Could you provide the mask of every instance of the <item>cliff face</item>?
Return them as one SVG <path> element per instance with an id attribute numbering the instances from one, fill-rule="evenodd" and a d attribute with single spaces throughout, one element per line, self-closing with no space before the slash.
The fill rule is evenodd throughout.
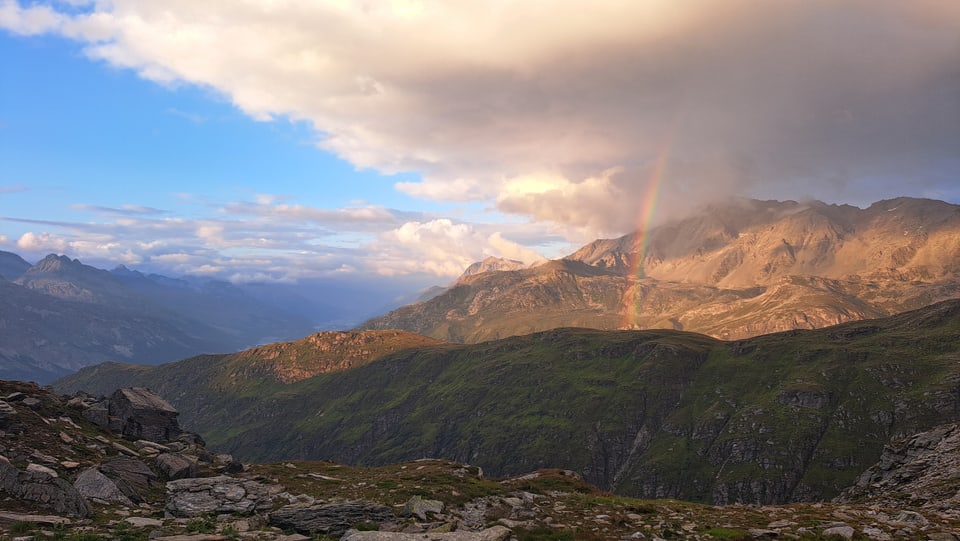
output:
<path id="1" fill-rule="evenodd" d="M 857 479 L 854 485 L 843 492 L 836 500 L 843 502 L 869 502 L 891 506 L 911 506 L 927 510 L 956 512 L 960 507 L 960 424 L 953 423 L 935 427 L 931 430 L 892 442 L 884 447 L 880 460 Z"/>
<path id="2" fill-rule="evenodd" d="M 192 359 L 153 368 L 103 364 L 57 383 L 58 387 L 110 392 L 113 383 L 129 386 L 155 382 L 180 412 L 183 425 L 202 434 L 212 446 L 255 461 L 315 457 L 374 466 L 428 456 L 476 464 L 492 475 L 512 475 L 543 467 L 570 468 L 604 489 L 643 498 L 664 497 L 721 503 L 770 503 L 833 498 L 879 457 L 884 443 L 955 419 L 960 409 L 960 342 L 960 301 L 950 301 L 887 319 L 855 322 L 813 331 L 794 331 L 732 342 L 676 331 L 605 331 L 561 329 L 472 345 L 440 345 L 395 351 L 365 365 L 284 385 L 274 377 L 246 374 L 220 358 Z"/>
<path id="3" fill-rule="evenodd" d="M 615 239 L 594 241 L 564 259 L 527 269 L 477 274 L 463 278 L 451 289 L 425 302 L 406 306 L 363 324 L 361 329 L 405 329 L 445 340 L 469 343 L 567 326 L 613 329 L 665 328 L 697 332 L 724 339 L 740 339 L 783 330 L 818 328 L 847 321 L 890 315 L 960 295 L 960 207 L 937 201 L 904 198 L 877 203 L 866 209 L 815 203 L 740 201 L 705 209 L 700 215 Z"/>

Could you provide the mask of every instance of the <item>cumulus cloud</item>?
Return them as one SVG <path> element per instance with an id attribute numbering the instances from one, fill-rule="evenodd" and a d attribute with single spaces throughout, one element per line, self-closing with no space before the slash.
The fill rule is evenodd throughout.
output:
<path id="1" fill-rule="evenodd" d="M 528 264 L 542 261 L 543 257 L 536 252 L 504 237 L 498 232 L 487 234 L 468 223 L 455 223 L 449 219 L 436 219 L 428 222 L 409 222 L 396 229 L 382 235 L 380 240 L 370 247 L 378 254 L 374 264 L 376 273 L 384 275 L 415 273 L 426 273 L 444 277 L 456 277 L 470 264 L 492 256 L 519 260 Z"/>
<path id="2" fill-rule="evenodd" d="M 7 218 L 2 219 L 44 229 L 22 233 L 15 247 L 25 257 L 36 259 L 55 251 L 104 268 L 121 263 L 135 266 L 154 273 L 214 275 L 237 281 L 263 280 L 290 281 L 353 273 L 385 276 L 430 275 L 445 280 L 458 275 L 469 265 L 490 255 L 532 262 L 542 259 L 537 252 L 512 240 L 520 224 L 471 223 L 370 206 L 327 209 L 291 204 L 283 197 L 258 193 L 251 201 L 232 202 L 215 207 L 217 218 L 205 217 L 194 219 L 167 217 L 150 209 L 125 205 L 116 208 L 77 204 L 74 209 L 92 213 L 95 219 L 74 222 Z M 552 239 L 546 228 L 534 226 L 527 234 Z M 8 241 L 0 237 L 0 245 Z"/>
<path id="3" fill-rule="evenodd" d="M 188 83 L 215 89 L 252 117 L 265 120 L 281 116 L 313 123 L 321 146 L 358 165 L 386 172 L 416 171 L 423 181 L 399 183 L 397 189 L 425 199 L 495 201 L 501 210 L 600 232 L 630 229 L 649 194 L 656 192 L 666 213 L 722 192 L 857 201 L 892 195 L 928 193 L 957 178 L 960 162 L 955 148 L 960 137 L 960 50 L 960 4 L 954 0 L 694 0 L 596 1 L 586 13 L 583 2 L 438 1 L 356 2 L 113 0 L 76 12 L 6 1 L 0 6 L 0 26 L 21 34 L 57 32 L 83 42 L 88 55 L 161 83 Z M 541 192 L 523 191 L 520 181 L 547 178 L 557 189 Z M 666 153 L 670 162 L 659 179 L 648 171 Z"/>

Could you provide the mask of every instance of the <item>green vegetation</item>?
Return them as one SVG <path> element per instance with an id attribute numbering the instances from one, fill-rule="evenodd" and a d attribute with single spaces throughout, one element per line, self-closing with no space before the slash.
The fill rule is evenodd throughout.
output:
<path id="1" fill-rule="evenodd" d="M 751 536 L 741 530 L 726 528 L 718 528 L 710 528 L 706 533 L 717 539 L 736 541 L 751 539 Z"/>
<path id="2" fill-rule="evenodd" d="M 199 517 L 189 520 L 186 525 L 186 530 L 191 533 L 206 534 L 216 532 L 216 522 L 213 517 L 205 516 L 203 517 Z"/>
<path id="3" fill-rule="evenodd" d="M 857 322 L 814 331 L 793 331 L 729 343 L 678 331 L 608 331 L 561 329 L 467 346 L 441 345 L 399 351 L 363 366 L 286 385 L 265 377 L 244 376 L 239 365 L 219 358 L 193 359 L 136 372 L 121 370 L 113 381 L 105 368 L 98 371 L 102 386 L 90 391 L 107 392 L 111 382 L 157 386 L 181 411 L 184 425 L 203 434 L 209 445 L 249 461 L 322 458 L 371 465 L 391 464 L 426 457 L 439 457 L 482 467 L 489 476 L 510 476 L 552 466 L 574 470 L 603 489 L 626 495 L 720 502 L 778 503 L 798 497 L 830 499 L 876 461 L 886 441 L 956 419 L 960 404 L 960 301 L 950 301 L 883 320 Z M 412 494 L 383 478 L 376 487 L 395 504 Z M 461 499 L 489 488 L 477 479 Z M 330 487 L 336 481 L 310 480 Z"/>

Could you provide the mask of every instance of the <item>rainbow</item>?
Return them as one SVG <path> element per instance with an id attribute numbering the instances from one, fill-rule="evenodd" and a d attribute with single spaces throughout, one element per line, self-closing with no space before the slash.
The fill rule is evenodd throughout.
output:
<path id="1" fill-rule="evenodd" d="M 621 328 L 634 329 L 640 329 L 639 321 L 642 310 L 643 299 L 639 279 L 645 277 L 644 263 L 646 258 L 649 240 L 649 232 L 652 227 L 661 187 L 664 179 L 672 147 L 673 137 L 668 137 L 657 154 L 646 183 L 646 191 L 643 198 L 638 218 L 637 231 L 627 277 L 627 288 L 623 304 L 623 320 Z"/>

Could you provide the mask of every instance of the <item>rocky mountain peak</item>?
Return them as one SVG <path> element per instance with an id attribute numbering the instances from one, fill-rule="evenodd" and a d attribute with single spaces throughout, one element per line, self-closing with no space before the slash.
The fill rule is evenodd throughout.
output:
<path id="1" fill-rule="evenodd" d="M 51 253 L 38 262 L 32 267 L 31 272 L 38 273 L 59 273 L 71 270 L 78 270 L 86 267 L 77 259 L 71 259 L 64 255 L 59 255 Z"/>
<path id="2" fill-rule="evenodd" d="M 487 272 L 500 271 L 506 271 L 522 269 L 528 267 L 523 262 L 516 260 L 501 258 L 490 256 L 481 261 L 471 264 L 461 275 L 459 279 L 478 274 Z"/>
<path id="3" fill-rule="evenodd" d="M 450 341 L 472 342 L 564 326 L 583 326 L 606 329 L 670 328 L 698 332 L 729 340 L 799 328 L 817 328 L 849 320 L 889 315 L 955 297 L 960 291 L 960 206 L 933 200 L 901 198 L 877 203 L 866 209 L 813 201 L 765 201 L 737 199 L 708 206 L 696 214 L 617 238 L 592 241 L 560 262 L 550 262 L 532 268 L 464 276 L 451 288 L 417 305 L 406 306 L 363 324 L 362 328 L 401 328 Z"/>

